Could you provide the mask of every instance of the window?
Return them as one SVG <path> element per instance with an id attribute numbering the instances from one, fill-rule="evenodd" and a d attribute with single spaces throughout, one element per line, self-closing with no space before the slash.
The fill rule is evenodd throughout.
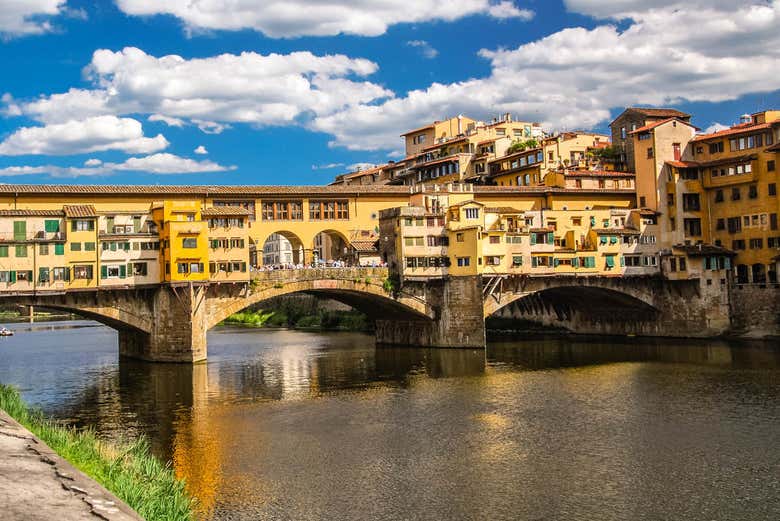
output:
<path id="1" fill-rule="evenodd" d="M 698 193 L 683 193 L 683 207 L 684 211 L 700 211 L 700 199 Z"/>
<path id="2" fill-rule="evenodd" d="M 462 233 L 457 233 L 456 236 L 456 242 L 464 242 L 464 234 Z"/>
<path id="3" fill-rule="evenodd" d="M 49 245 L 47 244 L 40 244 L 39 247 L 39 255 L 43 256 L 47 256 L 49 253 Z"/>
<path id="4" fill-rule="evenodd" d="M 776 196 L 777 192 L 776 185 L 776 183 L 769 183 L 768 186 L 768 195 L 771 196 Z"/>
<path id="5" fill-rule="evenodd" d="M 404 241 L 405 246 L 424 246 L 423 237 L 406 237 L 405 236 Z"/>
<path id="6" fill-rule="evenodd" d="M 81 243 L 73 242 L 75 243 L 71 243 L 71 251 L 74 252 L 82 251 L 82 247 Z"/>
<path id="7" fill-rule="evenodd" d="M 492 244 L 500 244 L 501 240 L 500 242 L 501 237 L 499 236 L 490 236 L 489 239 L 489 243 Z"/>
<path id="8" fill-rule="evenodd" d="M 93 265 L 78 265 L 73 267 L 73 278 L 76 279 L 89 280 L 93 279 Z"/>
<path id="9" fill-rule="evenodd" d="M 684 230 L 686 236 L 702 236 L 701 219 L 697 218 L 685 218 L 684 221 Z"/>
<path id="10" fill-rule="evenodd" d="M 499 266 L 501 263 L 501 257 L 499 256 L 489 256 L 485 257 L 485 264 L 489 266 Z"/>
<path id="11" fill-rule="evenodd" d="M 7 258 L 9 255 L 9 249 L 7 245 L 0 245 L 0 258 Z"/>
<path id="12" fill-rule="evenodd" d="M 667 196 L 667 205 L 670 206 L 674 206 L 675 202 L 675 197 L 673 193 L 668 193 Z"/>
<path id="13" fill-rule="evenodd" d="M 522 244 L 522 236 L 516 235 L 508 235 L 507 237 L 506 235 L 506 240 L 507 244 Z"/>
<path id="14" fill-rule="evenodd" d="M 686 271 L 687 269 L 687 265 L 686 258 L 684 257 L 679 257 L 678 261 L 679 263 L 679 270 L 682 271 Z"/>
<path id="15" fill-rule="evenodd" d="M 514 267 L 518 267 L 523 265 L 523 257 L 518 255 L 512 257 L 512 266 Z"/>
<path id="16" fill-rule="evenodd" d="M 94 231 L 95 227 L 95 220 L 74 220 L 71 224 L 71 231 L 77 232 L 80 231 Z"/>
<path id="17" fill-rule="evenodd" d="M 621 139 L 625 140 L 627 137 L 627 132 L 626 127 L 621 127 L 620 129 L 620 133 Z"/>
<path id="18" fill-rule="evenodd" d="M 725 219 L 721 218 L 718 218 L 716 224 L 716 230 L 724 230 L 725 228 Z"/>
<path id="19" fill-rule="evenodd" d="M 733 240 L 732 243 L 732 250 L 744 250 L 745 248 L 745 241 L 740 239 L 741 240 Z"/>
<path id="20" fill-rule="evenodd" d="M 775 171 L 775 160 L 768 160 L 767 163 L 767 171 L 772 172 L 770 171 Z"/>
<path id="21" fill-rule="evenodd" d="M 657 257 L 655 256 L 649 255 L 651 256 L 644 256 L 643 259 L 643 265 L 646 266 L 657 266 Z"/>
<path id="22" fill-rule="evenodd" d="M 732 187 L 731 200 L 733 201 L 740 200 L 741 198 L 741 192 L 739 187 L 734 187 L 733 189 Z"/>
<path id="23" fill-rule="evenodd" d="M 147 276 L 148 272 L 148 267 L 146 262 L 137 262 L 132 264 L 132 276 Z"/>
<path id="24" fill-rule="evenodd" d="M 468 219 L 478 219 L 479 217 L 479 209 L 477 208 L 466 208 L 465 211 L 465 217 Z"/>
<path id="25" fill-rule="evenodd" d="M 742 227 L 741 222 L 741 217 L 731 217 L 727 219 L 727 224 L 728 232 L 732 234 L 736 233 L 741 231 Z"/>
<path id="26" fill-rule="evenodd" d="M 96 248 L 95 242 L 85 242 L 84 245 L 84 251 L 95 251 L 95 246 Z"/>
<path id="27" fill-rule="evenodd" d="M 182 247 L 186 249 L 196 249 L 197 247 L 197 238 L 183 238 L 182 241 Z"/>
<path id="28" fill-rule="evenodd" d="M 763 238 L 754 238 L 749 240 L 749 245 L 750 249 L 759 249 L 763 248 Z"/>
<path id="29" fill-rule="evenodd" d="M 23 258 L 27 257 L 27 246 L 25 245 L 16 245 L 15 250 L 15 256 L 18 258 Z"/>
<path id="30" fill-rule="evenodd" d="M 750 185 L 749 188 L 749 193 L 748 195 L 750 199 L 756 199 L 758 196 L 758 190 L 757 185 Z"/>
<path id="31" fill-rule="evenodd" d="M 56 255 L 60 256 L 64 255 L 64 244 L 55 244 L 54 250 L 55 254 Z"/>
<path id="32" fill-rule="evenodd" d="M 778 214 L 776 213 L 772 213 L 770 214 L 769 215 L 769 221 L 770 229 L 773 230 L 777 230 L 778 228 Z"/>
<path id="33" fill-rule="evenodd" d="M 623 264 L 628 267 L 637 267 L 641 266 L 641 256 L 635 255 L 633 256 L 627 256 L 623 257 Z"/>
<path id="34" fill-rule="evenodd" d="M 45 220 L 44 227 L 45 231 L 48 233 L 55 233 L 60 231 L 60 224 L 59 220 Z"/>
<path id="35" fill-rule="evenodd" d="M 333 220 L 337 219 L 344 220 L 349 218 L 348 203 L 347 201 L 310 201 L 309 206 L 309 213 L 310 220 Z"/>
<path id="36" fill-rule="evenodd" d="M 13 237 L 15 241 L 22 241 L 26 240 L 26 221 L 14 221 L 13 226 Z"/>
<path id="37" fill-rule="evenodd" d="M 470 264 L 470 257 L 457 257 L 457 266 L 460 267 L 468 267 Z"/>
<path id="38" fill-rule="evenodd" d="M 719 202 L 723 202 L 724 200 L 724 195 L 723 190 L 719 189 L 720 190 L 716 190 L 715 195 L 714 201 L 717 203 Z"/>
<path id="39" fill-rule="evenodd" d="M 648 147 L 647 150 L 647 157 L 648 159 L 652 159 L 654 156 L 654 154 L 653 147 Z"/>
<path id="40" fill-rule="evenodd" d="M 186 263 L 177 263 L 177 273 L 181 274 L 185 274 L 188 273 L 188 264 Z"/>
<path id="41" fill-rule="evenodd" d="M 723 141 L 718 141 L 720 142 L 709 144 L 709 153 L 712 154 L 718 153 L 722 153 L 724 149 L 723 145 Z"/>

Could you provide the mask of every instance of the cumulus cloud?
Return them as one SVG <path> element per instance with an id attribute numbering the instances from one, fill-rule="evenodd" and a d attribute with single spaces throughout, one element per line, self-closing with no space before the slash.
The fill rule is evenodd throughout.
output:
<path id="1" fill-rule="evenodd" d="M 377 165 L 373 163 L 363 162 L 357 162 L 359 163 L 354 163 L 347 166 L 346 169 L 350 172 L 361 171 L 373 168 L 377 166 Z"/>
<path id="2" fill-rule="evenodd" d="M 445 6 L 435 0 L 417 0 L 413 2 L 398 0 L 347 0 L 327 2 L 313 2 L 309 0 L 212 0 L 207 2 L 187 0 L 117 0 L 118 7 L 127 14 L 144 16 L 165 14 L 175 16 L 184 22 L 189 29 L 214 30 L 231 30 L 252 29 L 274 38 L 284 38 L 304 36 L 331 36 L 341 34 L 351 34 L 365 36 L 377 36 L 385 33 L 389 26 L 401 23 L 440 21 L 451 21 L 468 16 L 480 14 L 498 18 L 512 18 L 529 19 L 529 11 L 517 8 L 511 0 L 450 0 Z"/>
<path id="3" fill-rule="evenodd" d="M 361 150 L 398 147 L 398 131 L 416 127 L 425 122 L 462 113 L 479 117 L 511 111 L 524 119 L 560 128 L 589 128 L 610 119 L 611 109 L 635 104 L 658 105 L 675 104 L 685 101 L 725 101 L 750 93 L 780 90 L 780 79 L 776 65 L 780 60 L 780 1 L 727 3 L 722 1 L 658 2 L 647 7 L 647 2 L 624 0 L 610 3 L 619 17 L 628 17 L 628 23 L 623 30 L 612 24 L 599 25 L 592 29 L 569 28 L 513 49 L 483 50 L 479 54 L 490 62 L 491 72 L 487 77 L 446 84 L 436 83 L 378 103 L 361 103 L 315 119 L 310 127 L 334 136 L 332 145 Z M 571 0 L 568 5 L 592 16 L 600 15 L 601 1 Z"/>
<path id="4" fill-rule="evenodd" d="M 152 138 L 144 136 L 141 123 L 131 118 L 119 118 L 115 116 L 96 116 L 83 120 L 52 124 L 38 127 L 24 127 L 17 130 L 0 143 L 0 155 L 27 155 L 31 154 L 54 155 L 67 155 L 112 150 L 117 150 L 129 153 L 152 153 L 166 148 L 170 144 L 161 133 Z"/>
<path id="5" fill-rule="evenodd" d="M 0 0 L 0 37 L 8 38 L 18 36 L 39 34 L 51 31 L 52 27 L 47 18 L 60 14 L 65 8 L 66 0 Z"/>
<path id="6" fill-rule="evenodd" d="M 309 52 L 262 55 L 252 52 L 188 60 L 176 55 L 154 57 L 136 48 L 126 48 L 121 51 L 97 50 L 86 70 L 87 77 L 94 83 L 94 89 L 75 89 L 25 102 L 11 99 L 5 101 L 6 112 L 11 110 L 46 123 L 57 123 L 87 116 L 149 114 L 149 120 L 163 122 L 174 127 L 192 123 L 204 132 L 217 134 L 229 127 L 229 123 L 246 123 L 258 126 L 294 124 L 310 117 L 334 112 L 354 103 L 371 102 L 393 94 L 377 84 L 357 79 L 374 73 L 378 66 L 369 60 L 338 55 L 317 56 Z"/>
<path id="7" fill-rule="evenodd" d="M 87 160 L 83 167 L 66 167 L 53 165 L 37 166 L 11 166 L 0 169 L 0 177 L 14 177 L 34 175 L 46 175 L 52 177 L 82 177 L 110 175 L 117 172 L 143 172 L 161 175 L 197 173 L 208 173 L 235 170 L 236 166 L 223 166 L 211 161 L 197 161 L 167 153 L 160 153 L 141 157 L 132 157 L 121 163 L 102 162 L 96 159 Z"/>
<path id="8" fill-rule="evenodd" d="M 438 57 L 439 51 L 433 47 L 430 43 L 424 40 L 412 40 L 407 42 L 408 46 L 417 48 L 420 52 L 425 58 L 432 59 Z"/>
<path id="9" fill-rule="evenodd" d="M 208 152 L 204 145 L 199 145 L 194 151 L 195 154 L 204 155 L 208 154 Z"/>
<path id="10" fill-rule="evenodd" d="M 720 124 L 722 123 L 715 122 L 706 128 L 704 131 L 705 134 L 708 134 L 728 129 L 729 127 L 728 125 Z"/>

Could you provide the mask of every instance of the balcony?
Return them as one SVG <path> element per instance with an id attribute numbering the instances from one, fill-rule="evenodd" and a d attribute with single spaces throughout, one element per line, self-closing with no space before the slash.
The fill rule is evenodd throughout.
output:
<path id="1" fill-rule="evenodd" d="M 11 232 L 0 234 L 0 243 L 19 243 L 28 242 L 32 243 L 41 242 L 65 242 L 67 237 L 66 232 L 62 231 L 55 232 L 37 231 L 33 231 L 22 234 Z"/>

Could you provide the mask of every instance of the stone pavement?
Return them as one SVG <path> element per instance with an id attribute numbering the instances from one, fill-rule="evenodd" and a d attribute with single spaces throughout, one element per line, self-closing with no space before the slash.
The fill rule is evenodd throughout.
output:
<path id="1" fill-rule="evenodd" d="M 49 520 L 66 521 L 87 519 L 113 521 L 138 521 L 142 518 L 115 496 L 56 454 L 45 444 L 0 409 L 0 518 L 4 521 L 26 521 Z"/>

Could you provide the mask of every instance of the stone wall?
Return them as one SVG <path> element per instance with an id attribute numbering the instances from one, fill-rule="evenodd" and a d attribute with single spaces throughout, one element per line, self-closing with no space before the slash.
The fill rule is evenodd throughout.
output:
<path id="1" fill-rule="evenodd" d="M 485 347 L 485 331 L 482 300 L 482 276 L 473 277 L 454 277 L 419 283 L 417 288 L 404 286 L 405 290 L 415 291 L 424 290 L 426 302 L 434 309 L 435 316 L 434 320 L 376 320 L 376 338 L 378 344 L 401 345 L 450 348 Z"/>
<path id="2" fill-rule="evenodd" d="M 732 326 L 729 334 L 749 338 L 763 338 L 780 337 L 780 286 L 776 285 L 747 284 L 743 285 L 734 285 L 731 289 L 731 308 Z"/>

